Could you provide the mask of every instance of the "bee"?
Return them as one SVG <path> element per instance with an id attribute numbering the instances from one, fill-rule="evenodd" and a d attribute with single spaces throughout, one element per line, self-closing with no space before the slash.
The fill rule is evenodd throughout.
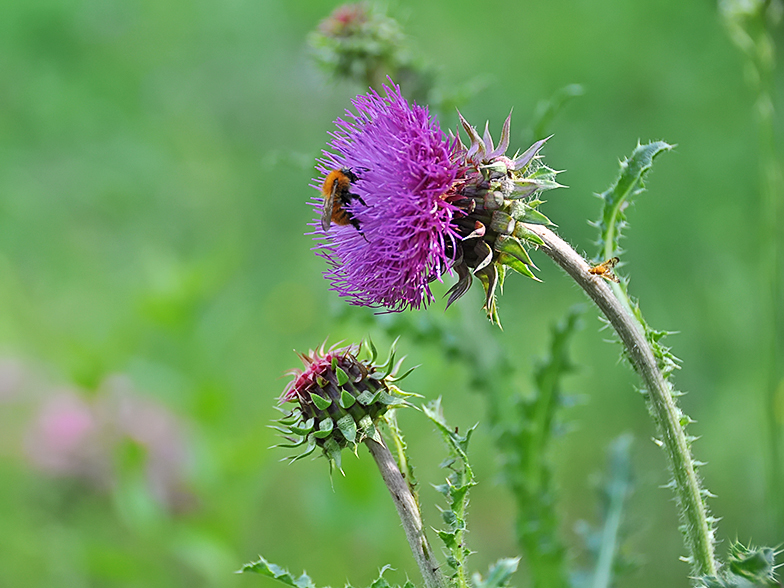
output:
<path id="1" fill-rule="evenodd" d="M 359 221 L 349 212 L 344 207 L 356 199 L 365 206 L 367 205 L 359 195 L 350 192 L 352 182 L 356 182 L 358 178 L 350 168 L 344 168 L 331 170 L 325 179 L 321 189 L 324 202 L 322 211 L 321 224 L 323 230 L 328 231 L 332 223 L 342 226 L 350 224 L 361 233 Z"/>
<path id="2" fill-rule="evenodd" d="M 619 257 L 613 257 L 588 269 L 589 274 L 600 276 L 612 282 L 619 283 L 619 278 L 611 271 L 619 261 Z"/>

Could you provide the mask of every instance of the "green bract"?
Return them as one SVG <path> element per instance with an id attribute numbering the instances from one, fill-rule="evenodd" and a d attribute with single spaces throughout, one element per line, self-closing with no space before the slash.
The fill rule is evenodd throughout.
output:
<path id="1" fill-rule="evenodd" d="M 484 308 L 490 321 L 500 325 L 495 298 L 496 287 L 502 287 L 507 267 L 538 281 L 531 270 L 536 268 L 529 256 L 525 246 L 540 246 L 543 241 L 526 227 L 524 223 L 553 225 L 549 219 L 537 210 L 542 201 L 535 197 L 542 191 L 560 187 L 555 180 L 557 172 L 541 163 L 539 152 L 548 139 L 539 140 L 521 154 L 517 153 L 511 158 L 504 155 L 509 145 L 511 113 L 504 123 L 499 144 L 495 146 L 486 125 L 483 137 L 460 115 L 460 121 L 471 141 L 468 147 L 462 146 L 465 153 L 466 177 L 447 200 L 464 214 L 456 216 L 454 221 L 463 240 L 459 243 L 454 268 L 458 275 L 458 281 L 449 291 L 447 307 L 469 290 L 474 275 L 482 282 L 486 297 Z"/>

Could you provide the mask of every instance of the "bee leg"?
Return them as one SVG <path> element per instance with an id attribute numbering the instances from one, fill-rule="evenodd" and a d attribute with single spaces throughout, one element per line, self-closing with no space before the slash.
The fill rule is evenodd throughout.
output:
<path id="1" fill-rule="evenodd" d="M 360 196 L 356 194 L 350 193 L 348 194 L 347 195 L 347 199 L 350 203 L 351 200 L 358 200 L 363 206 L 367 206 L 367 205 L 364 201 L 361 196 Z"/>
<path id="2" fill-rule="evenodd" d="M 360 224 L 357 219 L 352 216 L 349 216 L 349 221 L 350 223 L 358 232 L 365 240 L 365 241 L 369 243 L 369 242 L 363 231 L 361 230 L 360 225 Z"/>

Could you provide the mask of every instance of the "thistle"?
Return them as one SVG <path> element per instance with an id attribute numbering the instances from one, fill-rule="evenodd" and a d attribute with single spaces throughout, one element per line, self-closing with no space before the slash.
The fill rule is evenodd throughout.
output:
<path id="1" fill-rule="evenodd" d="M 408 63 L 409 59 L 404 48 L 404 36 L 399 24 L 374 3 L 363 2 L 345 4 L 338 7 L 310 34 L 308 40 L 317 64 L 326 72 L 335 78 L 354 80 L 362 84 L 376 85 L 382 82 L 386 73 L 397 70 Z"/>
<path id="2" fill-rule="evenodd" d="M 325 274 L 332 288 L 352 304 L 396 311 L 426 306 L 434 299 L 429 284 L 455 269 L 459 280 L 448 293 L 447 307 L 467 292 L 475 274 L 485 288 L 485 309 L 492 322 L 499 323 L 495 299 L 496 288 L 502 285 L 506 266 L 532 278 L 532 263 L 524 245 L 542 243 L 523 223 L 552 224 L 537 209 L 541 201 L 535 196 L 544 190 L 558 187 L 555 171 L 541 164 L 539 153 L 546 140 L 539 141 L 523 153 L 510 158 L 505 155 L 509 142 L 511 115 L 507 118 L 497 148 L 487 130 L 482 137 L 460 116 L 461 124 L 471 140 L 468 147 L 456 136 L 447 136 L 425 106 L 410 105 L 391 81 L 383 97 L 373 90 L 352 100 L 356 113 L 348 111 L 346 119 L 338 118 L 329 148 L 317 164 L 322 177 L 313 181 L 317 189 L 334 170 L 349 169 L 356 178 L 351 185 L 352 201 L 342 204 L 353 223 L 323 227 L 317 218 L 313 223 L 317 254 L 326 259 L 330 268 Z M 314 196 L 310 204 L 322 210 L 326 196 Z"/>
<path id="3" fill-rule="evenodd" d="M 332 466 L 341 471 L 341 451 L 348 446 L 356 452 L 357 445 L 368 438 L 383 443 L 376 424 L 389 409 L 409 405 L 405 398 L 412 395 L 402 391 L 393 383 L 406 377 L 412 369 L 397 378 L 396 374 L 403 360 L 396 363 L 394 344 L 386 363 L 374 365 L 377 355 L 375 347 L 369 343 L 370 358 L 366 360 L 357 359 L 363 345 L 359 344 L 341 348 L 333 347 L 326 351 L 323 344 L 318 350 L 299 355 L 305 367 L 289 371 L 294 378 L 286 387 L 280 398 L 280 404 L 291 402 L 297 405 L 285 414 L 274 428 L 282 433 L 287 442 L 277 446 L 289 448 L 304 447 L 303 452 L 289 458 L 292 462 L 312 454 L 319 447 Z"/>

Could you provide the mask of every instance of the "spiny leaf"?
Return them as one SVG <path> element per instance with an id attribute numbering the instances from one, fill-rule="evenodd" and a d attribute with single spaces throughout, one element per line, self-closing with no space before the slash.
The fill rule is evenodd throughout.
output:
<path id="1" fill-rule="evenodd" d="M 483 580 L 479 574 L 474 574 L 472 580 L 475 588 L 503 588 L 509 585 L 509 581 L 513 573 L 518 569 L 519 558 L 506 558 L 499 560 L 491 566 L 488 572 L 487 579 Z"/>
<path id="2" fill-rule="evenodd" d="M 600 219 L 595 224 L 600 230 L 600 250 L 595 259 L 597 263 L 615 256 L 620 252 L 619 243 L 622 227 L 625 222 L 624 210 L 635 196 L 644 190 L 644 176 L 651 169 L 654 158 L 662 152 L 671 150 L 674 146 L 662 141 L 657 141 L 642 145 L 638 144 L 630 157 L 621 162 L 619 176 L 608 190 L 598 195 L 604 202 Z"/>
<path id="3" fill-rule="evenodd" d="M 391 588 L 389 583 L 387 581 L 383 576 L 387 570 L 392 569 L 388 563 L 380 569 L 378 578 L 371 583 L 370 588 Z"/>
<path id="4" fill-rule="evenodd" d="M 553 119 L 564 106 L 573 99 L 584 94 L 584 90 L 582 86 L 578 84 L 569 84 L 558 90 L 548 99 L 539 101 L 535 110 L 533 120 L 531 125 L 534 137 L 545 135 Z"/>
<path id="5" fill-rule="evenodd" d="M 237 573 L 257 573 L 269 577 L 294 588 L 317 588 L 310 577 L 304 572 L 300 577 L 295 579 L 288 570 L 274 564 L 270 563 L 264 558 L 260 556 L 257 562 L 245 564 Z"/>
<path id="6" fill-rule="evenodd" d="M 554 506 L 557 502 L 551 469 L 553 439 L 558 429 L 557 422 L 558 411 L 565 404 L 561 381 L 564 375 L 575 369 L 569 355 L 569 346 L 579 323 L 582 307 L 574 307 L 565 319 L 552 328 L 548 356 L 537 365 L 534 375 L 535 389 L 530 398 L 519 399 L 513 424 L 504 426 L 498 442 L 504 455 L 506 479 L 513 493 L 518 509 L 516 520 L 517 539 L 530 563 L 533 585 L 563 588 L 569 587 L 566 551 L 559 533 L 560 521 Z"/>
<path id="7" fill-rule="evenodd" d="M 600 528 L 594 532 L 585 531 L 586 541 L 595 558 L 595 566 L 591 576 L 593 588 L 608 588 L 614 584 L 613 577 L 619 565 L 622 515 L 631 486 L 631 471 L 630 448 L 632 438 L 630 434 L 623 434 L 611 443 L 609 451 L 609 479 L 602 489 L 604 504 L 603 520 Z"/>
<path id="8" fill-rule="evenodd" d="M 450 553 L 447 559 L 448 565 L 455 570 L 455 575 L 464 580 L 457 583 L 464 585 L 466 560 L 470 552 L 464 545 L 464 535 L 466 531 L 465 519 L 468 500 L 467 494 L 470 487 L 475 485 L 473 473 L 467 460 L 466 452 L 473 428 L 464 435 L 459 434 L 457 428 L 453 429 L 444 420 L 440 398 L 422 407 L 425 413 L 441 432 L 449 450 L 449 457 L 442 466 L 451 470 L 445 483 L 435 488 L 446 497 L 449 508 L 442 511 L 442 517 L 448 529 L 436 530 Z"/>

